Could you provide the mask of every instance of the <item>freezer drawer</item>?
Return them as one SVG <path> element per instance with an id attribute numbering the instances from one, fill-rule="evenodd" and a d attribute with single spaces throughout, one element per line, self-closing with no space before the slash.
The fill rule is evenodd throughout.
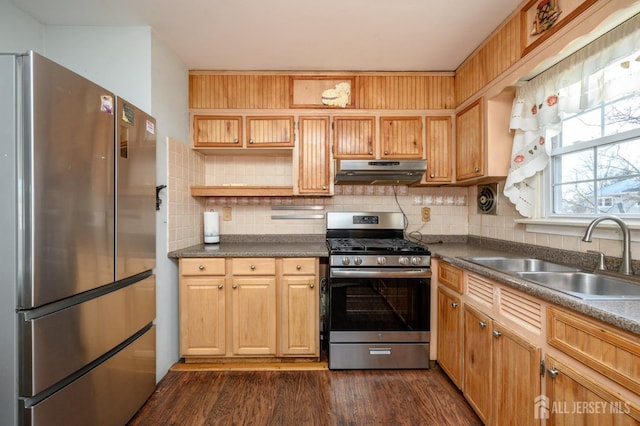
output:
<path id="1" fill-rule="evenodd" d="M 30 311 L 21 314 L 19 321 L 19 337 L 22 348 L 19 362 L 21 376 L 19 394 L 24 397 L 34 396 L 95 360 L 117 346 L 153 321 L 155 317 L 155 274 L 143 280 L 103 295 L 49 314 L 29 320 Z"/>
<path id="2" fill-rule="evenodd" d="M 155 326 L 152 326 L 149 330 L 113 356 L 67 386 L 35 405 L 22 407 L 22 425 L 47 426 L 91 425 L 96 426 L 123 426 L 138 411 L 155 389 Z"/>
<path id="3" fill-rule="evenodd" d="M 330 343 L 329 346 L 329 369 L 429 369 L 429 343 Z"/>

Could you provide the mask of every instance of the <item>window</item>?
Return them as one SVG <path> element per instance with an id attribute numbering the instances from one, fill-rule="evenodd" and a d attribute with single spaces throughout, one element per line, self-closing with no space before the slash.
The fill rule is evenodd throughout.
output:
<path id="1" fill-rule="evenodd" d="M 550 162 L 546 172 L 550 175 L 551 190 L 548 198 L 547 216 L 573 216 L 601 214 L 614 214 L 622 216 L 640 216 L 640 95 L 631 95 L 611 101 L 578 113 L 568 115 L 562 119 L 559 134 L 551 138 L 552 146 Z"/>
<path id="2" fill-rule="evenodd" d="M 511 113 L 510 129 L 514 130 L 511 165 L 503 190 L 504 194 L 524 218 L 569 222 L 576 217 L 582 220 L 605 212 L 640 218 L 638 194 L 640 190 L 640 162 L 638 157 L 640 148 L 640 14 L 637 14 L 538 75 L 518 86 Z"/>

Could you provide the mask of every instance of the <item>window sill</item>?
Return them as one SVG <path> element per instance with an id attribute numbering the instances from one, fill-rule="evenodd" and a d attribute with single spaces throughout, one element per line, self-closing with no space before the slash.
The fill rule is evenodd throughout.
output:
<path id="1" fill-rule="evenodd" d="M 551 234 L 567 236 L 574 236 L 582 238 L 588 225 L 594 219 L 584 218 L 538 218 L 534 219 L 515 219 L 516 223 L 525 225 L 526 232 Z M 619 226 L 615 223 L 610 221 L 606 221 L 599 224 L 594 231 L 593 238 L 616 240 L 621 240 L 621 232 Z M 640 219 L 632 218 L 634 219 L 623 219 L 631 231 L 631 241 L 640 243 Z"/>

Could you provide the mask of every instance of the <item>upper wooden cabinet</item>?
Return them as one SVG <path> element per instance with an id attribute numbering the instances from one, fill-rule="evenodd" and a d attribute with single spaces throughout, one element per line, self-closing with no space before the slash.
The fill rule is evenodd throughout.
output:
<path id="1" fill-rule="evenodd" d="M 189 71 L 189 107 L 192 111 L 201 110 L 294 109 L 299 107 L 298 90 L 308 91 L 304 84 L 294 84 L 301 81 L 328 81 L 332 83 L 343 81 L 351 81 L 351 97 L 348 108 L 366 110 L 442 110 L 455 108 L 455 72 L 438 72 L 340 73 L 329 72 L 316 74 L 302 73 L 235 73 L 220 71 Z M 308 107 L 325 107 L 321 102 L 321 91 L 309 100 L 306 92 L 302 102 Z M 331 109 L 340 111 L 339 106 Z"/>
<path id="2" fill-rule="evenodd" d="M 452 181 L 452 117 L 448 116 L 439 116 L 435 117 L 426 117 L 426 148 L 427 170 L 423 179 L 422 183 L 446 183 Z"/>
<path id="3" fill-rule="evenodd" d="M 409 117 L 380 117 L 380 158 L 386 159 L 405 158 L 419 159 L 423 157 L 422 118 L 418 116 L 413 116 Z"/>
<path id="4" fill-rule="evenodd" d="M 350 159 L 367 158 L 374 159 L 376 155 L 376 118 L 373 116 L 358 117 L 354 116 L 336 116 L 333 120 L 333 156 L 337 159 Z"/>
<path id="5" fill-rule="evenodd" d="M 301 116 L 299 119 L 299 139 L 298 178 L 297 193 L 300 195 L 330 195 L 332 188 L 330 180 L 330 161 L 329 142 L 330 138 L 329 127 L 329 116 Z"/>
<path id="6" fill-rule="evenodd" d="M 457 181 L 467 180 L 484 176 L 484 151 L 485 147 L 484 132 L 483 97 L 478 99 L 456 114 L 456 177 Z"/>
<path id="7" fill-rule="evenodd" d="M 252 116 L 246 117 L 246 139 L 246 145 L 248 148 L 265 147 L 294 147 L 294 120 L 293 116 L 284 116 L 280 117 L 274 116 L 270 117 Z"/>
<path id="8" fill-rule="evenodd" d="M 461 110 L 456 115 L 456 182 L 466 184 L 474 184 L 483 181 L 501 179 L 507 176 L 510 166 L 510 160 L 513 142 L 513 135 L 509 130 L 509 124 L 514 96 L 514 89 L 506 89 L 498 95 L 489 99 L 479 98 Z"/>
<path id="9" fill-rule="evenodd" d="M 194 148 L 203 147 L 207 148 L 212 147 L 242 147 L 242 117 L 238 116 L 199 115 L 198 115 L 194 115 L 192 122 L 192 138 Z"/>
<path id="10" fill-rule="evenodd" d="M 294 146 L 294 139 L 293 126 L 294 120 L 293 116 L 245 116 L 246 129 L 243 133 L 243 116 L 236 116 L 194 114 L 192 120 L 192 136 L 194 148 L 273 148 L 277 147 L 290 148 Z M 242 136 L 246 134 L 246 141 Z"/>
<path id="11" fill-rule="evenodd" d="M 377 116 L 338 116 L 333 118 L 333 156 L 337 159 L 418 159 L 423 158 L 422 120 L 421 116 L 395 117 L 385 116 L 379 117 L 379 138 L 376 137 L 376 124 Z"/>

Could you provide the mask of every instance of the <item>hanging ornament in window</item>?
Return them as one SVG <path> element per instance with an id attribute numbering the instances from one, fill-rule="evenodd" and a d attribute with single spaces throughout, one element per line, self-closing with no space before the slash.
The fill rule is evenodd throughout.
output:
<path id="1" fill-rule="evenodd" d="M 559 17 L 561 12 L 557 4 L 557 0 L 541 0 L 538 4 L 534 22 L 533 22 L 531 35 L 537 35 L 552 27 Z"/>

